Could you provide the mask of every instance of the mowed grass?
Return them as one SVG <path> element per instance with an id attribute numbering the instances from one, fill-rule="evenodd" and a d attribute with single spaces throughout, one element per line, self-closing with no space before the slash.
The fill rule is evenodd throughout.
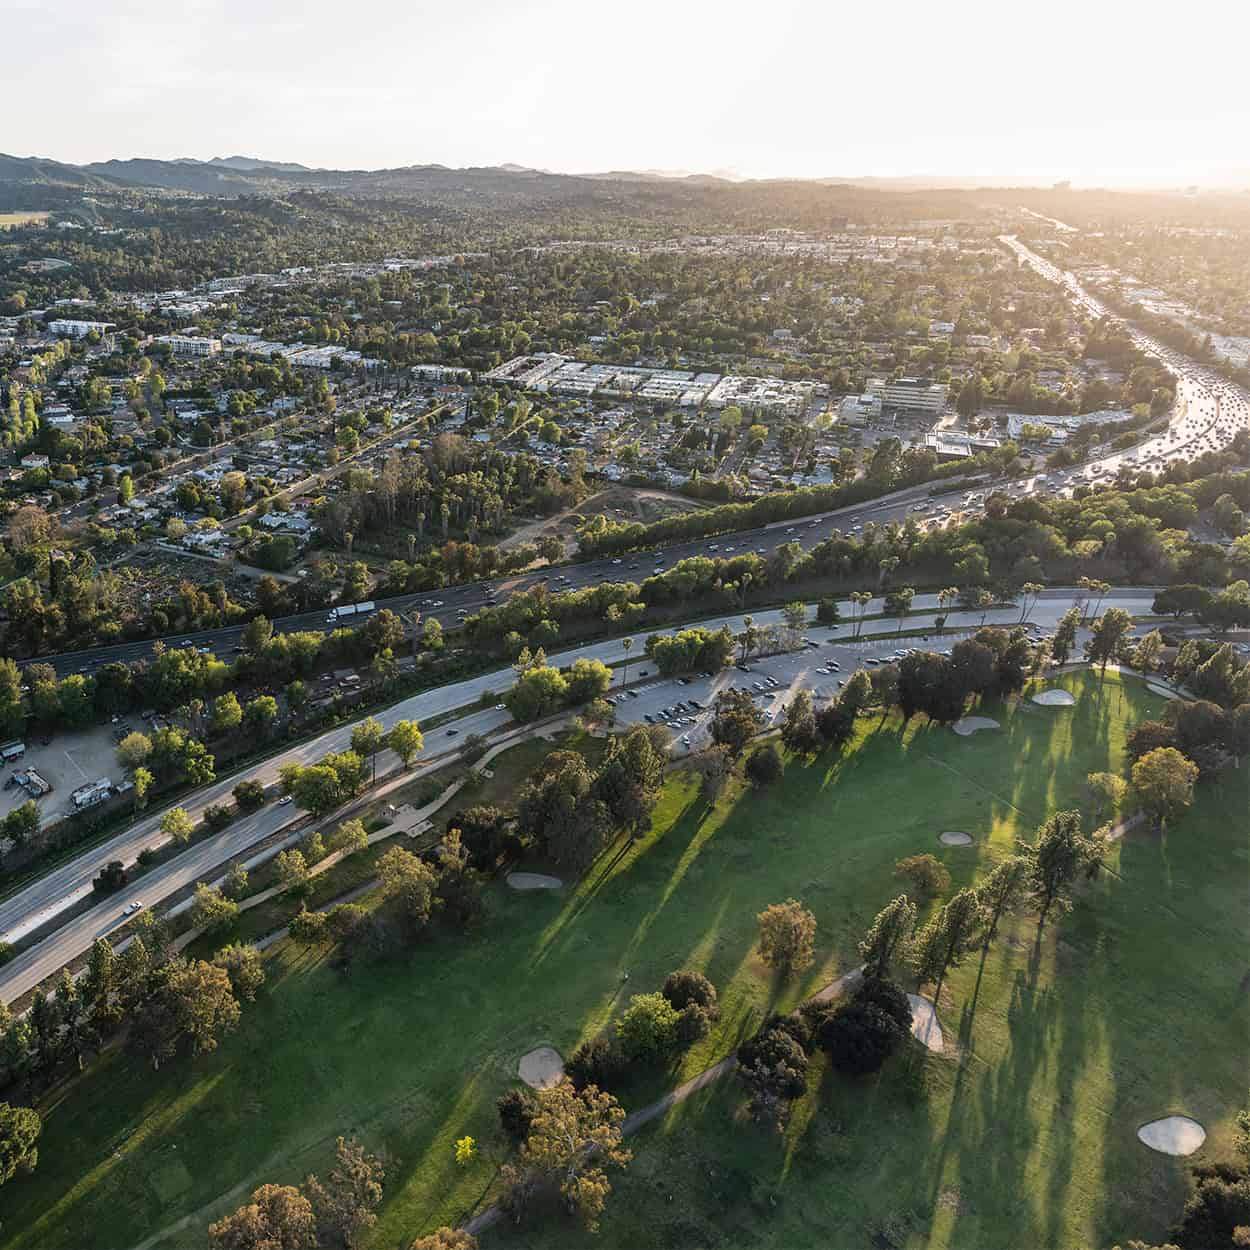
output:
<path id="1" fill-rule="evenodd" d="M 46 1105 L 39 1171 L 4 1188 L 0 1245 L 19 1248 L 198 1245 L 204 1226 L 264 1181 L 291 1182 L 327 1165 L 337 1133 L 356 1133 L 388 1161 L 387 1194 L 370 1245 L 391 1248 L 487 1203 L 504 1153 L 493 1107 L 526 1050 L 546 1042 L 566 1053 L 676 966 L 701 967 L 721 988 L 723 1011 L 715 1033 L 674 1067 L 623 1093 L 630 1109 L 725 1054 L 774 1007 L 786 1007 L 856 963 L 855 945 L 876 910 L 900 888 L 891 871 L 898 857 L 930 849 L 950 867 L 956 888 L 973 880 L 1055 808 L 1080 804 L 1086 772 L 1120 765 L 1125 729 L 1161 707 L 1141 683 L 1068 676 L 1076 708 L 985 707 L 1005 728 L 966 739 L 923 725 L 868 721 L 844 757 L 788 764 L 785 784 L 762 794 L 735 792 L 709 812 L 681 774 L 667 785 L 650 835 L 598 865 L 580 885 L 552 895 L 489 887 L 490 918 L 470 937 L 440 932 L 406 954 L 338 974 L 318 954 L 282 944 L 270 955 L 268 987 L 216 1054 L 154 1072 L 122 1054 L 110 1054 Z M 598 1238 L 602 1246 L 863 1246 L 887 1228 L 896 1244 L 917 1246 L 1096 1245 L 1160 1232 L 1183 1195 L 1184 1164 L 1146 1152 L 1132 1137 L 1139 1122 L 1179 1109 L 1197 1116 L 1211 1133 L 1204 1155 L 1226 1152 L 1247 1069 L 1247 772 L 1224 775 L 1166 838 L 1133 835 L 1114 853 L 1111 874 L 1082 889 L 1074 914 L 1048 927 L 1039 946 L 1028 919 L 1008 928 L 979 975 L 975 960 L 952 977 L 940 1008 L 952 1052 L 925 1065 L 925 1091 L 909 1090 L 897 1059 L 878 1080 L 850 1084 L 819 1069 L 784 1138 L 740 1122 L 740 1095 L 730 1080 L 704 1092 L 634 1139 L 635 1163 L 619 1180 Z M 793 894 L 818 915 L 818 966 L 801 980 L 778 982 L 754 957 L 756 912 Z M 562 1246 L 582 1237 L 558 1219 L 490 1232 L 487 1246 Z M 468 1132 L 482 1151 L 467 1169 L 453 1163 L 453 1141 Z M 945 848 L 936 836 L 949 828 L 973 833 L 973 847 Z"/>

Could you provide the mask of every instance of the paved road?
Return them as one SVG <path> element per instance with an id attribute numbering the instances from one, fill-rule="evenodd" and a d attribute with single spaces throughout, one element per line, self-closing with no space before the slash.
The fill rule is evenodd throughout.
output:
<path id="1" fill-rule="evenodd" d="M 1193 459 L 1206 452 L 1224 449 L 1240 430 L 1250 429 L 1250 397 L 1244 389 L 1226 380 L 1212 369 L 1195 361 L 1132 325 L 1083 288 L 1077 278 L 1028 248 L 1013 236 L 1001 236 L 1000 241 L 1043 277 L 1064 288 L 1075 305 L 1094 318 L 1108 318 L 1121 325 L 1139 350 L 1167 365 L 1178 379 L 1176 402 L 1167 431 L 1141 444 L 1050 476 L 1050 484 L 1062 488 L 1100 477 L 1113 477 L 1122 468 L 1159 470 L 1171 461 Z"/>
<path id="2" fill-rule="evenodd" d="M 210 876 L 218 866 L 302 817 L 294 805 L 271 804 L 149 873 L 144 878 L 77 917 L 0 970 L 0 998 L 12 1001 L 88 948 L 94 939 L 119 927 L 123 909 L 135 900 L 150 906 L 187 885 Z M 159 828 L 161 813 L 156 811 L 126 831 L 48 874 L 0 905 L 0 934 L 10 941 L 32 931 L 91 893 L 91 880 L 112 859 L 132 864 L 142 849 L 166 842 Z M 788 692 L 803 684 L 821 698 L 831 697 L 857 664 L 887 658 L 908 640 L 855 641 L 852 622 L 835 627 L 809 626 L 808 635 L 821 646 L 750 663 L 760 674 L 747 675 L 746 686 L 772 673 L 779 684 L 764 692 L 764 713 L 777 713 Z M 737 670 L 691 679 L 690 685 L 655 677 L 652 666 L 634 650 L 627 676 L 637 695 L 618 695 L 618 717 L 626 723 L 650 717 L 671 721 L 662 712 L 684 696 L 708 703 L 720 687 L 743 680 Z M 272 787 L 284 762 L 310 763 L 350 745 L 350 724 L 295 746 L 275 758 L 205 788 L 183 804 L 197 818 L 209 803 L 228 802 L 233 785 L 250 778 Z M 479 702 L 487 692 L 502 692 L 514 678 L 507 669 L 418 694 L 376 715 L 387 729 L 399 719 L 428 719 Z M 507 712 L 491 706 L 473 711 L 427 736 L 425 762 L 412 772 L 415 777 L 471 733 L 492 734 L 510 721 Z M 1028 616 L 1040 630 L 1050 629 L 1072 603 L 1086 600 L 1083 592 L 1055 589 L 1044 592 Z M 986 624 L 1011 624 L 1021 619 L 1018 607 L 987 612 L 949 610 L 946 638 Z M 627 658 L 620 639 L 553 655 L 551 662 L 565 666 L 581 655 L 613 664 Z M 1154 590 L 1142 588 L 1117 591 L 1102 603 L 1138 614 L 1150 611 Z M 698 747 L 709 714 L 705 711 L 674 730 L 678 754 Z M 736 634 L 744 628 L 742 615 L 729 615 L 704 623 L 714 628 L 726 623 Z M 752 614 L 756 625 L 780 624 L 783 618 L 780 610 Z M 913 608 L 937 611 L 936 595 L 917 595 Z M 380 773 L 399 763 L 386 751 L 377 760 Z M 870 633 L 891 628 L 888 621 L 870 621 L 861 628 Z M 924 617 L 910 617 L 901 622 L 909 630 L 925 624 Z M 839 663 L 839 671 L 820 673 L 831 659 Z M 867 605 L 868 615 L 882 610 L 881 599 Z"/>
<path id="3" fill-rule="evenodd" d="M 668 567 L 687 557 L 708 554 L 712 543 L 717 543 L 720 554 L 755 551 L 768 555 L 784 542 L 798 541 L 806 550 L 836 532 L 852 532 L 854 526 L 871 521 L 879 524 L 904 518 L 915 503 L 930 496 L 927 483 L 867 503 L 822 514 L 818 521 L 783 522 L 714 539 L 674 544 L 657 552 L 584 562 L 542 572 L 522 574 L 375 601 L 377 607 L 404 613 L 414 608 L 450 628 L 494 599 L 505 600 L 508 595 L 544 582 L 556 590 L 572 590 L 611 581 L 644 580 L 658 564 Z M 36 662 L 50 663 L 60 674 L 92 671 L 114 660 L 134 661 L 150 655 L 157 640 L 149 639 L 22 661 L 22 666 Z M 163 637 L 162 641 L 168 648 L 189 645 L 209 648 L 224 659 L 241 650 L 244 625 Z M 274 620 L 275 632 L 328 629 L 327 609 L 319 609 Z"/>
<path id="4" fill-rule="evenodd" d="M 836 533 L 853 533 L 864 524 L 903 520 L 911 514 L 927 526 L 956 523 L 961 512 L 974 512 L 983 505 L 985 491 L 945 495 L 931 501 L 927 482 L 863 504 L 828 511 L 812 518 L 774 524 L 721 537 L 673 544 L 653 552 L 589 561 L 560 568 L 375 601 L 400 613 L 415 609 L 449 627 L 493 600 L 546 581 L 556 590 L 578 589 L 608 581 L 641 580 L 655 570 L 691 556 L 753 552 L 768 555 L 784 542 L 796 541 L 806 550 Z M 1077 466 L 994 485 L 994 491 L 1016 498 L 1031 494 L 1067 495 L 1079 485 L 1112 480 L 1122 468 L 1160 470 L 1169 460 L 1188 459 L 1228 445 L 1239 430 L 1250 428 L 1250 400 L 1245 391 L 1127 323 L 1124 328 L 1142 351 L 1166 363 L 1178 379 L 1176 400 L 1167 431 L 1133 448 L 1107 454 Z M 144 640 L 42 658 L 61 672 L 90 672 L 113 659 L 132 661 L 150 655 L 155 640 Z M 1094 317 L 1118 317 L 1081 287 L 1073 275 L 1061 270 L 1009 235 L 1000 241 L 1043 276 L 1066 288 L 1074 302 Z M 208 648 L 224 658 L 241 649 L 243 625 L 164 638 L 167 646 L 193 645 Z M 278 632 L 327 629 L 327 612 L 320 609 L 279 619 L 273 623 Z"/>

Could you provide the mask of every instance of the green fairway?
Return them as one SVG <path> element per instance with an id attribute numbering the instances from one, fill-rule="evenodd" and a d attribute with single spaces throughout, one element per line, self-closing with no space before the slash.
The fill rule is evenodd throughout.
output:
<path id="1" fill-rule="evenodd" d="M 487 920 L 468 938 L 441 931 L 405 955 L 336 973 L 318 955 L 283 943 L 268 958 L 269 984 L 216 1054 L 154 1072 L 122 1054 L 110 1054 L 46 1105 L 38 1172 L 5 1186 L 0 1247 L 113 1247 L 199 1244 L 205 1225 L 263 1181 L 291 1182 L 328 1165 L 336 1134 L 355 1132 L 387 1161 L 386 1198 L 370 1245 L 394 1248 L 487 1202 L 503 1152 L 493 1107 L 526 1050 L 548 1042 L 566 1055 L 635 993 L 654 989 L 673 967 L 701 967 L 720 988 L 723 1011 L 714 1033 L 675 1067 L 623 1094 L 632 1109 L 723 1056 L 774 1006 L 788 1006 L 856 963 L 855 944 L 880 906 L 900 889 L 891 872 L 898 857 L 931 850 L 964 886 L 1057 808 L 1080 805 L 1086 772 L 1120 765 L 1125 730 L 1162 706 L 1139 682 L 1074 674 L 1062 680 L 1079 698 L 1074 709 L 989 705 L 1004 729 L 961 739 L 948 729 L 867 720 L 843 757 L 788 764 L 785 783 L 761 794 L 734 792 L 710 812 L 682 774 L 666 787 L 651 834 L 565 892 L 517 893 L 493 883 Z M 1233 1113 L 1244 1102 L 1248 1025 L 1243 979 L 1250 917 L 1245 768 L 1203 788 L 1198 806 L 1166 836 L 1133 835 L 1113 853 L 1110 872 L 1082 890 L 1074 913 L 1049 926 L 1039 947 L 1028 918 L 1006 928 L 979 977 L 975 959 L 951 977 L 940 1007 L 949 1053 L 928 1062 L 925 1092 L 904 1089 L 901 1060 L 861 1085 L 819 1071 L 783 1139 L 738 1121 L 739 1094 L 732 1080 L 706 1090 L 633 1140 L 636 1158 L 609 1201 L 598 1241 L 604 1246 L 821 1246 L 887 1244 L 918 1246 L 1097 1245 L 1161 1232 L 1183 1195 L 1184 1163 L 1147 1152 L 1132 1136 L 1139 1122 L 1180 1109 L 1204 1122 L 1210 1135 L 1201 1159 L 1227 1153 Z M 801 981 L 779 983 L 754 957 L 755 913 L 792 894 L 817 914 L 817 966 Z M 529 1247 L 583 1244 L 564 1222 L 494 1230 L 484 1244 Z M 454 1164 L 453 1141 L 468 1132 L 482 1151 L 467 1169 Z M 968 830 L 973 846 L 940 846 L 942 830 Z"/>

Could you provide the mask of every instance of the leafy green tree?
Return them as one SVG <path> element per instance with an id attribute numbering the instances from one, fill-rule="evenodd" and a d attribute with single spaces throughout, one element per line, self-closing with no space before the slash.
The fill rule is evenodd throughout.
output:
<path id="1" fill-rule="evenodd" d="M 814 962 L 815 916 L 792 897 L 784 903 L 770 905 L 757 916 L 761 957 L 766 964 L 785 973 L 805 970 Z"/>
<path id="2" fill-rule="evenodd" d="M 219 889 L 198 882 L 191 911 L 192 926 L 211 932 L 227 927 L 234 922 L 238 915 L 238 905 L 224 895 Z"/>
<path id="3" fill-rule="evenodd" d="M 380 722 L 373 717 L 369 717 L 353 726 L 351 737 L 352 751 L 362 759 L 366 758 L 370 760 L 374 781 L 376 781 L 376 755 L 383 747 L 386 735 Z"/>
<path id="4" fill-rule="evenodd" d="M 213 959 L 214 965 L 225 970 L 230 980 L 231 987 L 238 998 L 244 1001 L 253 1002 L 265 979 L 265 974 L 260 951 L 250 943 L 231 943 L 221 949 Z"/>
<path id="5" fill-rule="evenodd" d="M 1086 781 L 1087 790 L 1095 805 L 1094 819 L 1099 822 L 1104 815 L 1119 810 L 1128 794 L 1128 783 L 1117 774 L 1102 771 L 1088 773 Z"/>
<path id="6" fill-rule="evenodd" d="M 212 722 L 212 733 L 222 734 L 238 728 L 243 721 L 243 711 L 236 695 L 232 692 L 227 692 L 214 699 Z"/>
<path id="7" fill-rule="evenodd" d="M 354 818 L 341 823 L 332 840 L 332 844 L 335 850 L 349 855 L 368 846 L 368 834 L 363 821 L 358 818 Z"/>
<path id="8" fill-rule="evenodd" d="M 782 777 L 784 769 L 780 751 L 774 743 L 768 742 L 754 749 L 747 758 L 744 770 L 746 777 L 754 787 L 763 788 L 775 783 Z"/>
<path id="9" fill-rule="evenodd" d="M 154 779 L 152 774 L 146 767 L 140 766 L 135 769 L 132 780 L 134 788 L 134 806 L 136 811 L 142 810 L 146 805 L 149 791 Z"/>
<path id="10" fill-rule="evenodd" d="M 193 820 L 183 807 L 175 807 L 165 812 L 160 823 L 160 831 L 180 844 L 188 841 L 194 832 L 195 824 Z"/>
<path id="11" fill-rule="evenodd" d="M 748 742 L 759 732 L 763 725 L 763 718 L 757 706 L 746 691 L 734 688 L 720 690 L 716 698 L 714 715 L 711 728 L 713 742 L 728 748 L 733 757 L 739 756 Z"/>
<path id="12" fill-rule="evenodd" d="M 268 695 L 260 695 L 250 700 L 244 709 L 243 722 L 248 732 L 263 741 L 268 738 L 278 717 L 279 709 L 276 699 Z"/>
<path id="13" fill-rule="evenodd" d="M 1086 643 L 1086 654 L 1091 663 L 1099 663 L 1101 673 L 1105 673 L 1108 663 L 1119 658 L 1132 628 L 1132 617 L 1122 608 L 1110 608 L 1093 623 L 1090 640 Z"/>
<path id="14" fill-rule="evenodd" d="M 1199 775 L 1199 767 L 1174 747 L 1160 747 L 1149 752 L 1132 765 L 1131 776 L 1133 790 L 1138 800 L 1160 829 L 1166 828 L 1168 822 L 1183 814 L 1192 803 L 1195 784 Z"/>
<path id="15" fill-rule="evenodd" d="M 205 962 L 174 959 L 153 971 L 150 992 L 137 1012 L 132 1026 L 131 1043 L 138 1052 L 150 1058 L 155 1069 L 185 1046 L 197 1055 L 215 1050 L 221 1034 L 237 1026 L 240 1014 L 226 971 Z"/>
<path id="16" fill-rule="evenodd" d="M 379 862 L 380 875 L 385 896 L 394 902 L 405 921 L 414 929 L 421 929 L 428 923 L 435 904 L 436 879 L 433 870 L 415 854 L 398 847 L 391 847 Z"/>
<path id="17" fill-rule="evenodd" d="M 810 693 L 803 688 L 795 694 L 787 707 L 781 731 L 782 740 L 788 750 L 799 755 L 806 755 L 816 752 L 821 742 Z"/>
<path id="18" fill-rule="evenodd" d="M 249 878 L 248 871 L 242 860 L 231 865 L 226 876 L 223 891 L 227 898 L 237 902 L 244 898 L 248 892 Z"/>
<path id="19" fill-rule="evenodd" d="M 599 660 L 580 658 L 575 660 L 567 674 L 565 700 L 572 705 L 585 704 L 606 694 L 611 684 L 611 670 Z"/>
<path id="20" fill-rule="evenodd" d="M 266 796 L 264 784 L 257 780 L 245 780 L 240 782 L 234 787 L 232 794 L 238 807 L 241 812 L 251 812 L 257 810 L 264 805 Z"/>
<path id="21" fill-rule="evenodd" d="M 307 861 L 303 853 L 295 848 L 281 851 L 275 859 L 275 867 L 279 883 L 283 889 L 297 896 L 306 893 L 309 887 L 310 877 Z"/>
<path id="22" fill-rule="evenodd" d="M 522 674 L 514 685 L 504 696 L 503 701 L 514 720 L 524 723 L 550 715 L 565 705 L 568 694 L 568 682 L 558 670 L 546 665 L 530 669 Z"/>
<path id="23" fill-rule="evenodd" d="M 986 950 L 996 934 L 1001 916 L 1014 908 L 1028 893 L 1032 877 L 1032 863 L 1028 856 L 1017 854 L 999 862 L 987 877 L 978 884 L 977 890 L 986 913 L 986 920 L 983 936 L 983 945 Z"/>
<path id="24" fill-rule="evenodd" d="M 398 720 L 387 734 L 387 744 L 400 758 L 405 768 L 411 767 L 412 762 L 423 748 L 423 735 L 416 721 L 409 720 Z"/>
<path id="25" fill-rule="evenodd" d="M 942 893 L 949 888 L 951 881 L 950 873 L 936 857 L 928 853 L 902 858 L 895 864 L 895 876 L 904 878 L 911 882 L 914 889 L 919 896 L 927 899 Z"/>
<path id="26" fill-rule="evenodd" d="M 635 1062 L 654 1063 L 664 1061 L 676 1049 L 678 1013 L 662 992 L 641 995 L 634 995 L 618 1023 L 617 1030 L 622 1050 L 626 1057 Z"/>
<path id="27" fill-rule="evenodd" d="M 1081 614 L 1079 608 L 1073 607 L 1065 612 L 1058 623 L 1051 644 L 1051 655 L 1057 665 L 1066 664 L 1075 644 L 1077 633 L 1081 620 Z"/>
<path id="28" fill-rule="evenodd" d="M 8 1103 L 0 1103 L 0 1186 L 12 1180 L 19 1170 L 31 1173 L 38 1164 L 38 1149 L 36 1144 L 42 1129 L 42 1122 L 38 1113 L 29 1107 L 13 1106 Z"/>
<path id="29" fill-rule="evenodd" d="M 144 734 L 136 731 L 128 734 L 118 743 L 117 752 L 118 762 L 125 768 L 134 769 L 145 763 L 152 752 L 152 743 L 150 738 Z"/>

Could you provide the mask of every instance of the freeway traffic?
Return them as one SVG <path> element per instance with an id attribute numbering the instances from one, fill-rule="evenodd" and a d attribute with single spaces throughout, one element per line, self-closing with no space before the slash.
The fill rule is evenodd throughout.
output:
<path id="1" fill-rule="evenodd" d="M 559 590 L 580 589 L 610 580 L 643 579 L 656 567 L 668 567 L 691 556 L 753 552 L 767 556 L 784 542 L 795 541 L 807 549 L 837 533 L 853 533 L 864 524 L 900 521 L 918 513 L 930 498 L 930 484 L 920 484 L 865 503 L 830 511 L 817 516 L 724 535 L 716 545 L 705 539 L 673 544 L 648 553 L 574 563 L 557 570 L 530 573 L 375 601 L 377 605 L 402 614 L 417 610 L 448 628 L 500 597 L 547 582 Z M 1178 379 L 1177 395 L 1167 430 L 1134 447 L 1109 453 L 1075 466 L 994 485 L 994 491 L 1015 499 L 1033 493 L 1055 496 L 1069 493 L 1078 486 L 1113 480 L 1121 468 L 1160 471 L 1171 461 L 1193 458 L 1228 445 L 1239 430 L 1250 428 L 1250 403 L 1245 391 L 1142 331 L 1126 325 L 1126 331 L 1140 350 L 1166 363 Z M 156 641 L 148 639 L 41 658 L 63 675 L 70 672 L 90 673 L 111 660 L 133 661 L 150 655 Z M 1074 278 L 1009 235 L 1000 241 L 1044 277 L 1066 288 L 1074 303 L 1095 317 L 1115 316 Z M 240 647 L 244 626 L 171 636 L 162 640 L 168 647 L 191 645 L 208 649 L 225 658 Z M 275 620 L 276 632 L 326 629 L 326 610 L 319 609 Z M 949 496 L 948 512 L 983 506 L 985 493 L 972 497 Z M 943 505 L 935 502 L 920 518 L 930 524 L 946 523 L 951 517 L 939 515 Z"/>

